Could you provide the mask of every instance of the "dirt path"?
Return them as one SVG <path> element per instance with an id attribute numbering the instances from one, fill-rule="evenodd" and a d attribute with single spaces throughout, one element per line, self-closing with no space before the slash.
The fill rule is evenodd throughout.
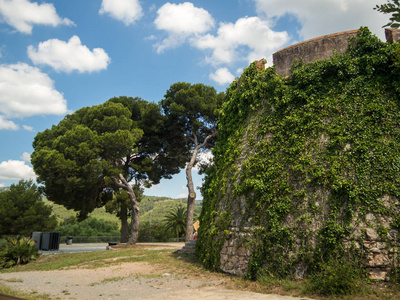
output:
<path id="1" fill-rule="evenodd" d="M 169 272 L 165 272 L 145 262 L 130 262 L 97 269 L 74 269 L 58 271 L 17 272 L 0 274 L 0 283 L 28 293 L 33 292 L 50 295 L 52 299 L 77 299 L 81 300 L 116 299 L 122 300 L 151 299 L 169 300 L 167 299 L 182 300 L 213 299 L 217 300 L 230 299 L 228 300 L 245 299 L 270 300 L 283 300 L 306 299 L 272 295 L 266 295 L 242 291 L 230 290 L 223 287 L 224 282 L 220 279 L 212 281 L 199 278 L 187 277 Z"/>

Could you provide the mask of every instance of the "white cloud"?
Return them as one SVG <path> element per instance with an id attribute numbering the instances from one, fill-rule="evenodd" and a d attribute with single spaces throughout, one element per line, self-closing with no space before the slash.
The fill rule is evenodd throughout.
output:
<path id="1" fill-rule="evenodd" d="M 26 179 L 24 180 L 32 179 L 36 179 L 36 176 L 34 172 L 32 167 L 28 166 L 24 161 L 10 160 L 6 161 L 4 161 L 0 163 L 0 179 L 3 180 L 17 180 Z"/>
<path id="2" fill-rule="evenodd" d="M 240 75 L 243 71 L 245 69 L 243 68 L 239 68 L 236 70 L 236 74 Z"/>
<path id="3" fill-rule="evenodd" d="M 301 1 L 295 0 L 286 0 L 283 6 L 282 0 L 254 0 L 259 13 L 265 14 L 269 18 L 280 18 L 290 14 L 296 16 L 302 27 L 299 33 L 304 39 L 308 39 L 328 34 L 355 29 L 357 29 L 362 26 L 368 26 L 372 32 L 382 38 L 384 36 L 382 26 L 388 22 L 388 16 L 373 10 L 376 4 L 386 3 L 386 0 L 379 0 L 375 1 L 367 0 L 305 0 Z"/>
<path id="4" fill-rule="evenodd" d="M 202 8 L 195 7 L 192 3 L 188 2 L 177 4 L 172 4 L 168 2 L 161 7 L 157 12 L 158 15 L 154 22 L 157 29 L 166 31 L 169 36 L 160 43 L 155 45 L 159 54 L 166 49 L 175 47 L 183 43 L 187 38 L 191 36 L 205 33 L 215 26 L 214 20 L 208 12 Z"/>
<path id="5" fill-rule="evenodd" d="M 33 131 L 33 127 L 26 125 L 22 125 L 22 126 L 25 130 L 33 132 L 31 131 Z"/>
<path id="6" fill-rule="evenodd" d="M 62 94 L 55 89 L 53 80 L 50 79 L 47 74 L 42 73 L 39 69 L 23 63 L 12 65 L 0 65 L 0 113 L 8 117 L 22 117 L 46 114 L 62 115 L 67 113 L 67 104 Z"/>
<path id="7" fill-rule="evenodd" d="M 57 13 L 53 4 L 49 3 L 43 3 L 39 4 L 36 2 L 31 2 L 27 0 L 0 0 L 0 20 L 8 24 L 16 29 L 20 32 L 27 34 L 31 34 L 33 25 L 46 25 L 55 27 L 59 25 L 66 25 L 70 26 L 75 25 L 72 21 L 66 18 L 61 18 Z"/>
<path id="8" fill-rule="evenodd" d="M 273 53 L 290 40 L 287 32 L 279 32 L 273 31 L 270 27 L 270 23 L 257 17 L 246 17 L 238 19 L 236 23 L 221 23 L 216 36 L 209 34 L 197 39 L 192 39 L 192 44 L 199 49 L 212 49 L 212 55 L 207 61 L 215 65 L 222 64 L 228 64 L 243 60 L 250 62 L 264 58 L 270 58 Z"/>
<path id="9" fill-rule="evenodd" d="M 149 8 L 149 12 L 151 12 L 155 10 L 156 9 L 156 5 L 154 4 L 152 4 Z"/>
<path id="10" fill-rule="evenodd" d="M 3 115 L 2 117 L 0 114 L 0 130 L 17 130 L 19 129 L 18 125 L 17 125 L 12 121 L 5 119 Z M 0 102 L 1 104 L 1 99 Z M 1 86 L 0 88 L 1 90 Z"/>
<path id="11" fill-rule="evenodd" d="M 201 181 L 202 182 L 198 182 L 197 181 L 196 186 L 197 191 L 199 189 L 203 186 L 203 182 Z M 201 194 L 200 191 L 196 194 L 198 194 L 197 197 L 199 197 L 200 196 L 201 198 Z M 199 200 L 198 198 L 197 200 Z"/>
<path id="12" fill-rule="evenodd" d="M 145 37 L 145 40 L 154 40 L 158 38 L 154 35 L 149 35 L 151 36 Z"/>
<path id="13" fill-rule="evenodd" d="M 187 198 L 188 196 L 188 194 L 180 193 L 182 194 L 179 194 L 174 198 L 178 199 Z"/>
<path id="14" fill-rule="evenodd" d="M 31 161 L 31 154 L 27 153 L 29 152 L 24 152 L 20 158 L 21 159 L 24 161 L 29 162 Z"/>
<path id="15" fill-rule="evenodd" d="M 101 48 L 94 48 L 92 52 L 84 45 L 82 45 L 79 37 L 75 35 L 67 42 L 56 39 L 52 39 L 39 43 L 37 50 L 32 46 L 28 46 L 28 55 L 34 64 L 45 64 L 50 66 L 57 71 L 72 72 L 74 69 L 81 73 L 98 71 L 104 69 L 106 69 L 110 61 L 108 54 Z"/>
<path id="16" fill-rule="evenodd" d="M 210 74 L 210 79 L 211 79 L 216 82 L 220 85 L 225 85 L 231 83 L 235 78 L 235 76 L 226 68 L 218 68 L 215 73 Z"/>
<path id="17" fill-rule="evenodd" d="M 198 172 L 199 170 L 199 166 L 202 164 L 207 164 L 211 162 L 213 158 L 213 155 L 211 151 L 207 150 L 205 151 L 199 152 L 197 155 L 195 167 L 194 165 L 193 170 Z M 183 186 L 184 189 L 187 189 L 187 186 Z"/>
<path id="18" fill-rule="evenodd" d="M 143 15 L 142 8 L 140 4 L 139 0 L 103 0 L 99 12 L 101 14 L 108 14 L 112 17 L 123 22 L 127 26 L 131 24 L 140 19 Z"/>

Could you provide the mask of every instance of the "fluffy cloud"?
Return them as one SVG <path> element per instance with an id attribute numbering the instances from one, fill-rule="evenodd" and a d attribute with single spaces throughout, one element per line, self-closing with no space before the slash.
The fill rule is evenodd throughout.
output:
<path id="1" fill-rule="evenodd" d="M 235 76 L 226 68 L 220 68 L 214 73 L 210 74 L 210 78 L 214 81 L 218 83 L 220 85 L 225 85 L 231 83 L 235 78 Z"/>
<path id="2" fill-rule="evenodd" d="M 26 125 L 22 125 L 22 126 L 25 130 L 33 132 L 33 127 Z"/>
<path id="3" fill-rule="evenodd" d="M 154 22 L 157 29 L 165 31 L 168 33 L 168 37 L 159 44 L 155 45 L 158 53 L 160 53 L 166 49 L 175 47 L 184 42 L 187 38 L 191 36 L 205 33 L 214 27 L 214 20 L 210 14 L 204 9 L 195 7 L 192 3 L 187 2 L 178 4 L 165 3 L 157 12 L 158 15 Z"/>
<path id="4" fill-rule="evenodd" d="M 383 38 L 383 31 L 381 27 L 388 22 L 388 17 L 372 9 L 376 4 L 385 3 L 385 0 L 379 0 L 375 1 L 365 0 L 305 0 L 301 1 L 295 0 L 286 0 L 283 6 L 281 0 L 254 0 L 256 4 L 257 10 L 260 14 L 264 14 L 269 18 L 279 18 L 289 15 L 294 15 L 298 20 L 302 26 L 299 33 L 302 38 L 307 39 L 342 31 L 357 29 L 362 26 L 368 26 L 370 30 L 379 36 Z"/>
<path id="5" fill-rule="evenodd" d="M 17 125 L 12 121 L 5 119 L 3 115 L 2 117 L 0 114 L 0 130 L 17 130 L 19 129 L 18 125 Z M 1 100 L 0 102 L 1 104 Z"/>
<path id="6" fill-rule="evenodd" d="M 22 180 L 20 179 L 28 180 L 30 179 L 35 180 L 36 176 L 34 172 L 32 167 L 28 166 L 24 161 L 10 160 L 6 161 L 4 161 L 0 163 L 0 179 L 3 180 Z"/>
<path id="7" fill-rule="evenodd" d="M 24 152 L 20 158 L 24 161 L 29 162 L 31 161 L 31 156 L 28 152 Z"/>
<path id="8" fill-rule="evenodd" d="M 138 0 L 103 0 L 99 12 L 101 14 L 108 14 L 112 17 L 118 20 L 123 22 L 127 26 L 132 24 L 143 16 L 142 8 Z"/>
<path id="9" fill-rule="evenodd" d="M 212 55 L 208 58 L 208 62 L 216 65 L 221 64 L 229 64 L 241 60 L 247 60 L 248 63 L 265 57 L 269 58 L 274 52 L 288 42 L 289 38 L 287 32 L 278 32 L 271 30 L 269 21 L 264 21 L 257 17 L 246 17 L 238 19 L 236 23 L 221 23 L 216 36 L 209 34 L 197 39 L 193 39 L 191 44 L 200 49 L 212 49 Z"/>
<path id="10" fill-rule="evenodd" d="M 106 69 L 110 61 L 108 54 L 101 48 L 94 48 L 92 52 L 86 46 L 81 44 L 81 39 L 77 36 L 72 36 L 68 42 L 66 42 L 56 39 L 52 39 L 39 43 L 38 48 L 31 46 L 28 47 L 28 55 L 34 64 L 45 64 L 50 66 L 57 71 L 71 72 L 75 70 L 81 73 L 98 71 L 104 69 Z"/>
<path id="11" fill-rule="evenodd" d="M 21 63 L 13 65 L 0 65 L 0 114 L 9 117 L 22 117 L 45 114 L 49 114 L 62 115 L 67 113 L 67 104 L 61 93 L 55 90 L 53 81 L 45 74 L 41 72 L 38 68 L 32 67 L 26 64 Z"/>
<path id="12" fill-rule="evenodd" d="M 0 20 L 8 24 L 16 29 L 20 32 L 27 34 L 31 34 L 33 25 L 48 25 L 54 27 L 60 25 L 75 25 L 72 21 L 66 18 L 59 17 L 53 4 L 45 3 L 38 4 L 37 2 L 31 2 L 27 0 L 0 0 Z"/>

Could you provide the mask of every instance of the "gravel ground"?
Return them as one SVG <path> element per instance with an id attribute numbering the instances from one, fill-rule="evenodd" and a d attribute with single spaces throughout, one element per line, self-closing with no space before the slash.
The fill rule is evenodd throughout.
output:
<path id="1" fill-rule="evenodd" d="M 114 299 L 125 300 L 162 298 L 162 300 L 172 299 L 177 300 L 184 300 L 211 299 L 220 300 L 227 299 L 231 300 L 242 299 L 273 300 L 283 300 L 306 299 L 274 295 L 266 295 L 248 292 L 224 289 L 222 280 L 214 281 L 195 278 L 185 278 L 169 272 L 164 272 L 156 267 L 144 262 L 130 262 L 97 269 L 77 269 L 50 271 L 18 272 L 0 274 L 0 283 L 25 292 L 36 292 L 40 294 L 48 294 L 54 299 L 77 299 L 81 300 Z"/>

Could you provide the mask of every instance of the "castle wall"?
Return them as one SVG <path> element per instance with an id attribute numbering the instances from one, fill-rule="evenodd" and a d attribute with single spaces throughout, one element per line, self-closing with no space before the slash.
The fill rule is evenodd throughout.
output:
<path id="1" fill-rule="evenodd" d="M 289 46 L 273 54 L 273 62 L 276 68 L 277 75 L 286 76 L 290 75 L 290 69 L 294 61 L 302 61 L 305 63 L 309 63 L 314 61 L 327 59 L 333 56 L 335 52 L 344 53 L 347 49 L 349 45 L 349 39 L 352 37 L 357 35 L 357 30 L 353 30 L 322 36 Z M 385 29 L 385 33 L 387 42 L 396 42 L 400 41 L 400 29 Z"/>
<path id="2" fill-rule="evenodd" d="M 310 273 L 310 261 L 320 259 L 317 255 L 334 250 L 334 244 L 339 243 L 349 257 L 361 257 L 371 279 L 388 280 L 393 269 L 399 265 L 400 204 L 398 174 L 386 175 L 399 170 L 398 146 L 395 142 L 399 120 L 385 116 L 397 116 L 396 93 L 383 94 L 384 89 L 389 86 L 396 88 L 397 69 L 392 60 L 373 60 L 374 55 L 385 53 L 393 48 L 368 35 L 368 41 L 377 45 L 375 52 L 373 47 L 354 52 L 353 57 L 331 63 L 341 71 L 346 71 L 347 63 L 355 65 L 361 56 L 370 61 L 374 74 L 365 84 L 363 72 L 355 72 L 353 80 L 337 77 L 320 67 L 316 72 L 286 81 L 257 70 L 264 70 L 263 60 L 253 63 L 227 92 L 229 99 L 225 108 L 229 117 L 221 121 L 222 135 L 215 171 L 205 192 L 204 221 L 207 225 L 200 233 L 197 253 L 208 268 L 218 268 L 224 272 L 238 276 L 255 275 L 258 270 L 274 271 L 282 266 L 282 272 L 288 272 L 296 278 L 303 278 Z M 293 61 L 300 58 L 306 63 L 329 58 L 336 52 L 343 53 L 348 49 L 350 38 L 359 32 L 354 30 L 320 37 L 288 47 L 273 54 L 277 73 L 283 76 L 289 75 Z M 380 128 L 384 118 L 391 124 L 385 131 L 360 135 L 364 128 Z M 400 42 L 400 30 L 386 29 L 387 43 Z M 325 84 L 329 89 L 314 90 L 312 83 L 321 76 L 327 80 L 318 82 L 317 88 Z M 236 130 L 225 129 L 235 122 L 240 122 Z M 240 110 L 245 106 L 250 106 L 249 112 Z M 373 149 L 383 150 L 365 150 L 367 144 Z M 393 156 L 386 153 L 393 148 Z M 386 155 L 397 159 L 386 160 Z M 287 160 L 288 166 L 279 163 Z M 282 117 L 288 120 L 280 123 Z M 383 83 L 382 74 L 387 81 Z"/>

